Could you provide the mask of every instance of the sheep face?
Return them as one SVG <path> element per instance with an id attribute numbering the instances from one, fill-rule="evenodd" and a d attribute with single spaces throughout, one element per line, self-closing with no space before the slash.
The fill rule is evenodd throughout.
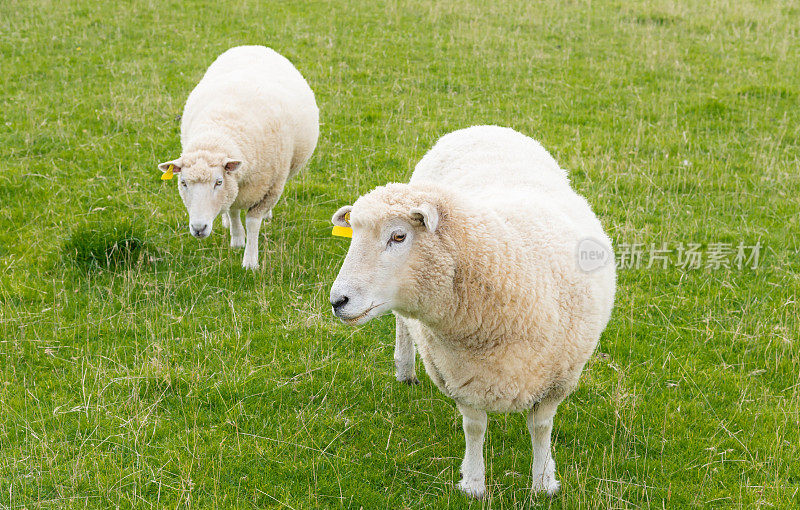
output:
<path id="1" fill-rule="evenodd" d="M 348 253 L 332 288 L 330 297 L 334 314 L 347 324 L 362 324 L 394 308 L 409 252 L 415 241 L 415 232 L 412 225 L 400 218 L 392 218 L 387 221 L 364 223 L 353 221 L 353 236 Z"/>
<path id="2" fill-rule="evenodd" d="M 425 284 L 420 267 L 429 266 L 428 262 L 433 256 L 431 239 L 438 222 L 438 214 L 435 206 L 418 200 L 407 200 L 402 202 L 386 203 L 380 199 L 387 191 L 402 185 L 381 188 L 359 199 L 354 206 L 345 206 L 335 213 L 332 220 L 335 225 L 353 228 L 353 235 L 349 250 L 338 275 L 331 289 L 330 300 L 334 314 L 347 324 L 356 325 L 362 324 L 390 310 L 414 313 L 411 309 L 419 304 L 419 292 Z"/>
<path id="3" fill-rule="evenodd" d="M 201 239 L 209 236 L 213 227 L 213 222 L 222 210 L 228 210 L 238 194 L 238 184 L 234 174 L 241 166 L 241 161 L 230 159 L 223 155 L 201 151 L 186 155 L 176 160 L 160 164 L 159 168 L 165 172 L 172 166 L 172 171 L 177 177 L 179 193 L 189 213 L 189 230 L 194 237 Z"/>

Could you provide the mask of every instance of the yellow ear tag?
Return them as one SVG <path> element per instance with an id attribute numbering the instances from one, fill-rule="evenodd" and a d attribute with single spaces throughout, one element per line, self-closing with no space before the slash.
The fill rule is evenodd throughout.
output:
<path id="1" fill-rule="evenodd" d="M 332 230 L 332 235 L 341 237 L 352 238 L 353 232 L 351 227 L 334 226 Z M 348 210 L 344 217 L 345 221 L 350 222 L 350 213 Z"/>
<path id="2" fill-rule="evenodd" d="M 352 238 L 353 233 L 352 228 L 349 227 L 333 226 L 332 233 L 333 236 L 337 236 L 341 237 Z"/>
<path id="3" fill-rule="evenodd" d="M 170 180 L 174 177 L 173 170 L 174 166 L 170 165 L 167 170 L 167 171 L 162 174 L 161 179 L 162 180 Z"/>

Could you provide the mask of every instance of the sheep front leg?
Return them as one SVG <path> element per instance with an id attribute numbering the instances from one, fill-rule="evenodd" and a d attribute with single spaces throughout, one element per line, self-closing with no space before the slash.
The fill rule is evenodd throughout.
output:
<path id="1" fill-rule="evenodd" d="M 252 211 L 248 211 L 245 218 L 246 238 L 244 254 L 242 266 L 246 269 L 255 269 L 259 268 L 258 251 L 259 234 L 262 221 L 262 214 L 251 214 Z"/>
<path id="2" fill-rule="evenodd" d="M 396 371 L 396 379 L 400 382 L 412 385 L 419 384 L 415 371 L 416 350 L 411 336 L 404 319 L 395 313 L 396 321 L 396 340 L 394 354 L 394 359 Z"/>
<path id="3" fill-rule="evenodd" d="M 465 455 L 461 467 L 462 478 L 458 485 L 459 489 L 467 495 L 479 499 L 483 498 L 485 494 L 485 470 L 483 454 L 483 447 L 487 423 L 487 415 L 485 411 L 475 409 L 458 403 L 458 408 L 463 417 L 463 426 L 466 443 Z"/>
<path id="4" fill-rule="evenodd" d="M 556 479 L 555 470 L 556 466 L 551 451 L 551 436 L 554 416 L 559 402 L 545 400 L 535 405 L 529 412 L 527 418 L 527 426 L 532 438 L 533 454 L 532 479 L 533 481 L 532 490 L 538 493 L 545 493 L 549 496 L 556 494 L 560 487 L 560 482 Z"/>
<path id="5" fill-rule="evenodd" d="M 240 210 L 234 210 L 232 209 L 229 214 L 230 235 L 231 237 L 230 246 L 233 248 L 241 248 L 245 246 L 245 231 L 242 225 L 241 219 Z"/>

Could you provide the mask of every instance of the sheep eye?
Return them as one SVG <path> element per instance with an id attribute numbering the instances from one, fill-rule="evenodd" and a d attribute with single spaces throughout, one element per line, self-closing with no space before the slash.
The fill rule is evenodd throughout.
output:
<path id="1" fill-rule="evenodd" d="M 215 183 L 215 187 L 220 187 L 218 186 L 222 185 L 223 181 L 222 179 L 217 179 Z"/>
<path id="2" fill-rule="evenodd" d="M 186 181 L 182 179 L 181 181 L 181 185 L 184 187 L 187 187 L 187 185 Z"/>
<path id="3" fill-rule="evenodd" d="M 395 243 L 402 243 L 405 239 L 406 237 L 406 233 L 394 232 L 391 237 L 391 241 Z"/>

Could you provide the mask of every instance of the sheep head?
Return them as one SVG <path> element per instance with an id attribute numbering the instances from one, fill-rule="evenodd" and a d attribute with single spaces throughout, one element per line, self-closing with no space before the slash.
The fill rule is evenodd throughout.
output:
<path id="1" fill-rule="evenodd" d="M 418 314 L 420 307 L 425 306 L 423 297 L 431 294 L 446 270 L 449 258 L 442 245 L 440 235 L 445 217 L 441 196 L 429 190 L 406 184 L 390 184 L 378 188 L 358 199 L 353 206 L 342 207 L 334 214 L 332 221 L 334 225 L 353 228 L 353 235 L 349 250 L 331 290 L 330 299 L 334 314 L 347 324 L 362 324 L 390 310 L 395 310 L 410 316 Z"/>
<path id="2" fill-rule="evenodd" d="M 200 239 L 208 237 L 212 231 L 214 219 L 224 210 L 228 210 L 238 195 L 238 181 L 235 174 L 241 166 L 241 160 L 232 159 L 223 154 L 201 150 L 185 154 L 176 160 L 161 163 L 158 168 L 165 172 L 169 171 L 178 176 L 178 190 L 189 214 L 189 229 L 191 234 Z"/>

